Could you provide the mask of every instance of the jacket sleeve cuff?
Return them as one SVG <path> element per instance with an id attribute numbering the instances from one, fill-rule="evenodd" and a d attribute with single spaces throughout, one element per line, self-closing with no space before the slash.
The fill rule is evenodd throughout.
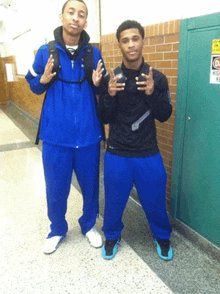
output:
<path id="1" fill-rule="evenodd" d="M 44 93 L 47 89 L 48 88 L 48 84 L 44 85 L 40 83 L 41 75 L 39 75 L 35 78 L 33 87 L 36 86 L 35 94 L 36 92 L 36 94 L 40 94 Z"/>

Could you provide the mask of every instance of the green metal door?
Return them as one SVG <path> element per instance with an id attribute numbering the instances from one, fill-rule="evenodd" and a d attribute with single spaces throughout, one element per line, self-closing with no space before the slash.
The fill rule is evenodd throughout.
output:
<path id="1" fill-rule="evenodd" d="M 220 246 L 220 84 L 214 84 L 210 83 L 211 58 L 213 40 L 220 39 L 220 12 L 213 15 L 191 19 L 183 20 L 181 26 L 182 27 L 181 34 L 182 41 L 179 45 L 184 47 L 180 53 L 179 74 L 175 136 L 174 150 L 173 183 L 171 209 L 172 214 L 215 244 Z M 178 105 L 178 100 L 182 101 Z"/>

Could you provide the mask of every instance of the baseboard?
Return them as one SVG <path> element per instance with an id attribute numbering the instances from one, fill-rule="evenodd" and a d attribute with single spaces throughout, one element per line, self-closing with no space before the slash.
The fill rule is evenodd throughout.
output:
<path id="1" fill-rule="evenodd" d="M 19 106 L 16 103 L 9 99 L 7 102 L 7 103 L 8 106 L 12 106 L 16 108 L 16 110 L 25 120 L 29 120 L 36 125 L 36 127 L 38 126 L 39 122 L 39 120 L 31 115 L 31 114 L 27 112 Z"/>
<path id="2" fill-rule="evenodd" d="M 173 229 L 174 229 L 184 237 L 197 246 L 200 250 L 206 254 L 211 258 L 214 260 L 218 261 L 220 264 L 220 248 L 216 245 L 201 235 L 185 224 L 179 220 L 177 219 L 173 219 L 172 217 L 170 218 Z"/>

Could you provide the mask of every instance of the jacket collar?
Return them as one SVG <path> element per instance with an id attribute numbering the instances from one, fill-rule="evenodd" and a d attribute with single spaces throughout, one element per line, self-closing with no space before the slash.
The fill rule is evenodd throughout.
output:
<path id="1" fill-rule="evenodd" d="M 78 47 L 76 51 L 72 57 L 71 53 L 67 50 L 62 36 L 63 28 L 62 26 L 55 28 L 54 33 L 55 41 L 66 51 L 68 55 L 71 59 L 75 59 L 76 57 L 80 55 L 80 51 L 88 45 L 90 38 L 86 31 L 84 29 L 82 32 L 79 41 Z"/>

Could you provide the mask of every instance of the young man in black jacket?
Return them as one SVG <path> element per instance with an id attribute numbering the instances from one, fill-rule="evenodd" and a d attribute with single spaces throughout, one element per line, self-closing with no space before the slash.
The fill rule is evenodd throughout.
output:
<path id="1" fill-rule="evenodd" d="M 106 240 L 102 248 L 102 258 L 111 259 L 115 256 L 123 228 L 122 217 L 133 184 L 135 184 L 140 201 L 149 223 L 156 246 L 158 255 L 164 260 L 171 260 L 173 254 L 170 239 L 172 229 L 166 212 L 166 184 L 167 176 L 157 142 L 156 135 L 155 118 L 161 122 L 168 120 L 172 112 L 172 106 L 170 102 L 168 84 L 165 75 L 154 69 L 144 62 L 142 55 L 144 40 L 144 29 L 137 21 L 125 21 L 119 27 L 116 34 L 122 54 L 122 65 L 105 77 L 100 94 L 98 109 L 99 117 L 104 124 L 109 124 L 109 137 L 107 141 L 107 149 L 104 160 L 105 164 L 104 170 L 105 176 L 105 206 L 103 230 Z"/>

